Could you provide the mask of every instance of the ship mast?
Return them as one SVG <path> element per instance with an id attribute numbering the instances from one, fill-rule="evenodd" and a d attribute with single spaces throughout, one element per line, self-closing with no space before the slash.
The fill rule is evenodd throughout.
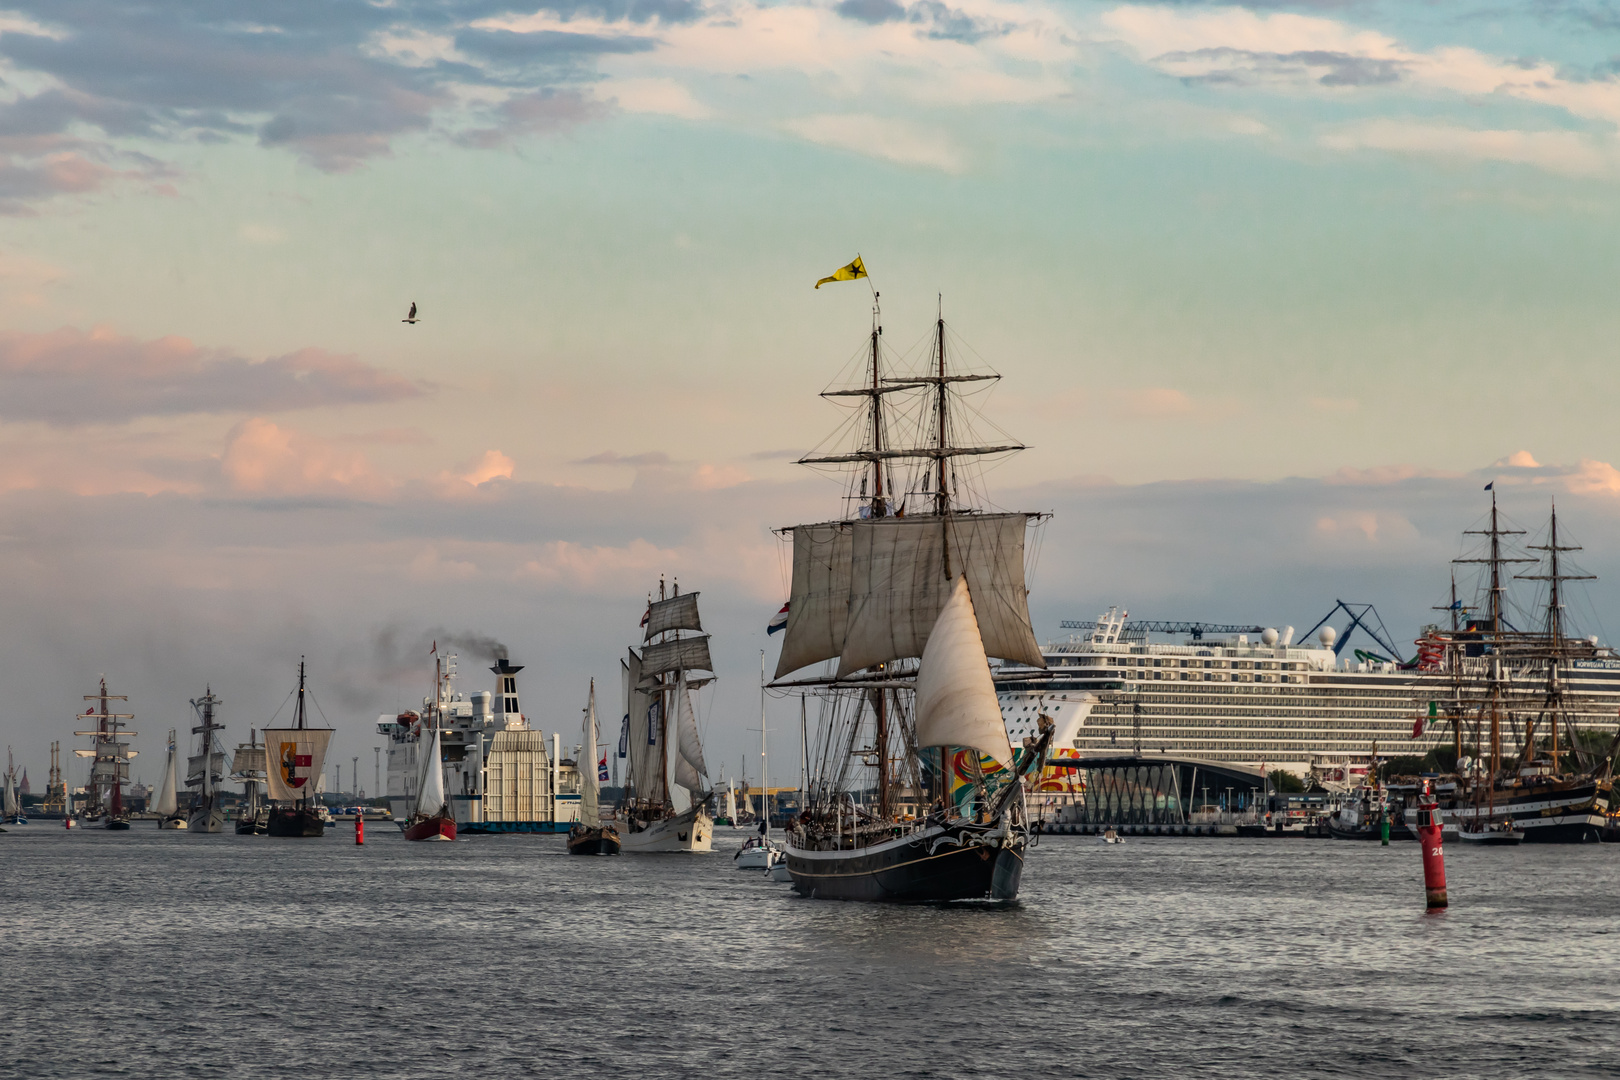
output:
<path id="1" fill-rule="evenodd" d="M 1485 633 L 1488 639 L 1490 652 L 1488 709 L 1490 721 L 1490 739 L 1489 780 L 1492 810 L 1494 814 L 1494 790 L 1501 767 L 1501 703 L 1503 691 L 1502 652 L 1505 644 L 1503 611 L 1505 587 L 1503 583 L 1502 566 L 1508 563 L 1532 563 L 1534 559 L 1502 555 L 1501 539 L 1505 536 L 1523 535 L 1524 530 L 1505 530 L 1500 527 L 1497 502 L 1493 483 L 1490 526 L 1489 530 L 1466 530 L 1465 535 L 1484 535 L 1489 537 L 1489 555 L 1484 558 L 1456 558 L 1453 563 L 1483 563 L 1489 567 L 1488 629 Z"/>
<path id="2" fill-rule="evenodd" d="M 1548 544 L 1532 546 L 1528 549 L 1548 552 L 1550 573 L 1539 575 L 1515 575 L 1522 580 L 1548 581 L 1549 587 L 1546 624 L 1548 643 L 1548 678 L 1546 700 L 1550 723 L 1551 758 L 1554 775 L 1559 775 L 1560 740 L 1559 717 L 1564 708 L 1562 670 L 1566 649 L 1562 619 L 1562 599 L 1561 582 L 1569 580 L 1594 580 L 1596 575 L 1570 575 L 1560 573 L 1559 552 L 1582 550 L 1579 546 L 1561 546 L 1558 542 L 1556 507 L 1555 500 L 1551 510 Z M 1533 728 L 1526 733 L 1525 756 L 1527 760 L 1534 758 Z"/>

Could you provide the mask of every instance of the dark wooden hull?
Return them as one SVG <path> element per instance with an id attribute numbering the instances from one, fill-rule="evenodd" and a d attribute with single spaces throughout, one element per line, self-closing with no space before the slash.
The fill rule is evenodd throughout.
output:
<path id="1" fill-rule="evenodd" d="M 297 809 L 277 808 L 270 811 L 266 825 L 267 835 L 275 837 L 320 837 L 324 835 L 324 824 L 316 811 L 307 809 Z"/>
<path id="2" fill-rule="evenodd" d="M 977 900 L 1008 901 L 1015 899 L 1021 882 L 1025 844 L 1021 831 L 1004 846 L 993 847 L 979 842 L 988 830 L 982 827 L 961 824 L 935 828 L 866 848 L 832 852 L 808 851 L 787 845 L 787 864 L 797 893 L 812 898 L 904 903 L 940 903 Z"/>
<path id="3" fill-rule="evenodd" d="M 439 816 L 416 819 L 406 824 L 403 830 L 405 839 L 412 841 L 454 841 L 457 836 L 457 826 L 452 818 Z"/>
<path id="4" fill-rule="evenodd" d="M 131 824 L 128 819 L 118 818 L 116 819 L 109 819 L 105 824 L 104 828 L 109 831 L 126 831 L 131 828 Z"/>
<path id="5" fill-rule="evenodd" d="M 576 826 L 570 833 L 567 840 L 568 851 L 571 855 L 592 856 L 608 856 L 620 854 L 621 844 L 617 832 L 610 827 L 592 828 Z"/>
<path id="6" fill-rule="evenodd" d="M 268 826 L 264 819 L 256 817 L 248 819 L 238 819 L 235 824 L 235 832 L 239 835 L 266 835 Z"/>

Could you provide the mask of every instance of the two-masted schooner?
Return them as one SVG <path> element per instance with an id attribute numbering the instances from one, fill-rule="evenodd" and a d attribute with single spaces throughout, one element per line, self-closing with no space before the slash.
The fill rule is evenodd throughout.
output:
<path id="1" fill-rule="evenodd" d="M 1048 719 L 1018 752 L 1009 745 L 987 658 L 1045 667 L 1029 619 L 1024 565 L 1026 531 L 1039 521 L 1039 514 L 989 512 L 974 464 L 981 458 L 1023 450 L 1016 441 L 970 442 L 961 397 L 1000 378 L 994 373 L 956 371 L 947 355 L 948 327 L 938 317 L 930 351 L 916 374 L 890 374 L 875 293 L 873 323 L 855 384 L 826 391 L 824 397 L 858 403 L 846 428 L 856 445 L 805 455 L 799 463 L 846 469 L 846 517 L 782 530 L 792 538 L 792 580 L 787 623 L 774 686 L 820 698 L 821 713 L 809 752 L 811 780 L 803 811 L 786 835 L 787 865 L 799 893 L 825 898 L 922 902 L 1015 898 L 1029 841 L 1022 777 L 1043 763 L 1053 727 Z M 821 674 L 787 680 L 795 671 L 833 660 Z"/>
<path id="2" fill-rule="evenodd" d="M 325 833 L 316 790 L 333 730 L 309 726 L 306 710 L 306 666 L 300 659 L 294 726 L 287 728 L 264 728 L 265 748 L 268 767 L 266 781 L 267 794 L 271 802 L 267 823 L 267 834 L 274 837 L 319 837 Z"/>
<path id="3" fill-rule="evenodd" d="M 692 703 L 692 692 L 713 680 L 708 635 L 702 632 L 697 592 L 681 593 L 677 584 L 671 593 L 661 580 L 658 600 L 648 599 L 641 652 L 631 649 L 620 667 L 626 704 L 628 757 L 623 794 L 616 809 L 615 822 L 624 853 L 708 852 L 712 849 L 713 819 L 708 806 L 713 797 Z M 674 783 L 688 794 L 688 808 L 676 810 L 669 781 L 673 770 Z"/>

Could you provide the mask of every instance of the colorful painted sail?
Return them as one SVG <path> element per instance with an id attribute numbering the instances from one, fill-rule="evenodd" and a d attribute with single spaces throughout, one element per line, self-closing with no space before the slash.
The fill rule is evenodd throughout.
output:
<path id="1" fill-rule="evenodd" d="M 267 759 L 267 795 L 274 800 L 287 802 L 310 798 L 314 793 L 316 780 L 322 775 L 327 749 L 333 733 L 331 729 L 312 728 L 264 729 Z"/>

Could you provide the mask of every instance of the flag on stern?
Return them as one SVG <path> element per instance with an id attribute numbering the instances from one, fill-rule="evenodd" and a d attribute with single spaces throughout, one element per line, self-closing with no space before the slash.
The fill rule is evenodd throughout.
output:
<path id="1" fill-rule="evenodd" d="M 785 629 L 788 621 L 790 602 L 783 605 L 779 611 L 769 622 L 767 628 L 768 636 Z"/>
<path id="2" fill-rule="evenodd" d="M 857 256 L 851 263 L 835 271 L 830 276 L 819 279 L 814 288 L 819 289 L 823 284 L 841 281 L 849 281 L 867 277 L 867 272 L 861 257 Z"/>

